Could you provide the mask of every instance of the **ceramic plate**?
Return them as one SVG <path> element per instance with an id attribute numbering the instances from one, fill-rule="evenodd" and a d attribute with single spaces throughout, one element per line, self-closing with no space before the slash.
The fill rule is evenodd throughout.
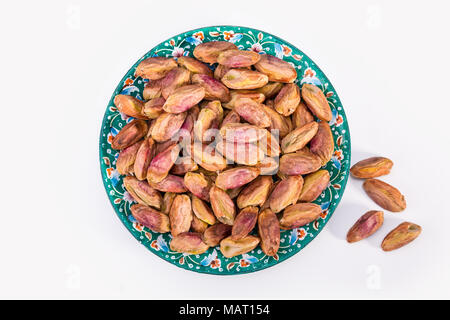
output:
<path id="1" fill-rule="evenodd" d="M 320 233 L 334 212 L 343 194 L 349 173 L 350 159 L 350 135 L 344 110 L 337 94 L 329 80 L 314 62 L 300 50 L 291 44 L 271 34 L 250 28 L 234 26 L 215 26 L 201 28 L 176 35 L 154 47 L 132 66 L 119 83 L 108 104 L 102 124 L 99 144 L 100 154 L 100 166 L 105 189 L 116 214 L 133 236 L 154 254 L 178 267 L 197 272 L 221 275 L 241 274 L 261 270 L 275 265 L 298 253 Z M 225 258 L 217 246 L 200 255 L 188 255 L 170 251 L 171 233 L 161 234 L 155 233 L 137 223 L 130 213 L 130 206 L 134 202 L 123 186 L 122 178 L 115 169 L 118 152 L 110 147 L 112 139 L 131 118 L 119 112 L 113 102 L 115 95 L 120 94 L 131 95 L 141 99 L 145 80 L 134 76 L 136 66 L 144 59 L 152 56 L 177 57 L 184 55 L 192 56 L 193 49 L 201 42 L 224 40 L 236 44 L 240 49 L 256 51 L 261 54 L 272 54 L 294 65 L 298 75 L 296 82 L 300 86 L 304 83 L 311 83 L 318 86 L 324 91 L 332 110 L 333 119 L 329 122 L 334 136 L 335 148 L 332 159 L 325 167 L 331 174 L 330 184 L 315 202 L 320 205 L 323 211 L 319 219 L 309 224 L 293 230 L 281 231 L 281 244 L 277 255 L 273 257 L 266 256 L 259 247 L 248 253 L 231 258 Z"/>

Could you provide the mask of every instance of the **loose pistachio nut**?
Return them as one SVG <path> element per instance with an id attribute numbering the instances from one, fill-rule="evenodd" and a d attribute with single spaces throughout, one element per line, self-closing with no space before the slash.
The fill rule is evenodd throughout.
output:
<path id="1" fill-rule="evenodd" d="M 280 242 L 280 227 L 278 219 L 276 215 L 269 209 L 265 209 L 259 214 L 258 219 L 258 233 L 261 240 L 260 244 L 263 251 L 266 255 L 271 256 L 275 256 L 279 250 Z"/>
<path id="2" fill-rule="evenodd" d="M 260 72 L 251 70 L 243 69 L 231 69 L 225 73 L 225 74 L 221 79 L 224 85 L 231 89 L 254 89 L 262 87 L 268 83 L 268 76 Z"/>
<path id="3" fill-rule="evenodd" d="M 315 154 L 320 158 L 322 162 L 322 166 L 326 165 L 331 159 L 334 152 L 334 144 L 333 135 L 330 128 L 329 123 L 322 121 L 318 123 L 318 128 L 317 132 L 310 142 L 310 151 Z M 316 123 L 315 121 L 311 123 Z"/>
<path id="4" fill-rule="evenodd" d="M 111 148 L 118 150 L 124 149 L 134 144 L 144 137 L 147 133 L 148 129 L 148 123 L 144 120 L 135 119 L 124 126 L 121 130 L 113 139 L 111 143 Z"/>
<path id="5" fill-rule="evenodd" d="M 231 234 L 232 226 L 221 223 L 216 223 L 205 230 L 202 237 L 204 243 L 205 243 L 211 247 L 215 247 L 215 246 L 219 245 L 220 241 L 227 237 Z"/>
<path id="6" fill-rule="evenodd" d="M 373 210 L 366 213 L 358 219 L 355 223 L 350 229 L 347 234 L 347 242 L 351 243 L 359 241 L 368 237 L 374 233 L 382 226 L 384 219 L 384 215 L 382 211 L 377 211 Z"/>
<path id="7" fill-rule="evenodd" d="M 213 186 L 210 191 L 210 200 L 211 204 L 214 214 L 219 221 L 225 224 L 233 225 L 235 217 L 235 207 L 234 203 L 227 193 L 223 190 L 217 187 L 218 186 Z"/>
<path id="8" fill-rule="evenodd" d="M 220 250 L 225 257 L 229 258 L 249 252 L 255 248 L 259 244 L 260 240 L 258 237 L 248 235 L 242 239 L 236 240 L 232 240 L 231 237 L 227 237 L 220 242 Z"/>
<path id="9" fill-rule="evenodd" d="M 177 67 L 177 63 L 173 58 L 159 57 L 151 57 L 142 61 L 136 68 L 135 75 L 141 77 L 145 79 L 153 80 L 157 80 L 163 78 L 171 70 Z"/>
<path id="10" fill-rule="evenodd" d="M 216 219 L 211 209 L 207 204 L 206 202 L 199 198 L 194 195 L 192 195 L 192 207 L 194 215 L 199 219 L 209 224 L 209 225 L 213 225 L 216 223 Z"/>
<path id="11" fill-rule="evenodd" d="M 287 207 L 284 211 L 281 219 L 280 220 L 280 226 L 284 229 L 292 229 L 300 227 L 305 225 L 317 219 L 320 215 L 322 211 L 320 206 L 316 204 L 312 203 L 298 203 Z"/>
<path id="12" fill-rule="evenodd" d="M 361 160 L 351 167 L 350 172 L 353 177 L 365 179 L 371 178 L 375 178 L 381 176 L 389 174 L 392 167 L 393 163 L 390 159 L 383 157 L 372 157 L 367 159 Z"/>
<path id="13" fill-rule="evenodd" d="M 189 196 L 182 194 L 183 195 L 178 195 L 174 198 L 169 214 L 171 228 L 171 232 L 174 237 L 184 232 L 188 232 L 191 226 L 192 220 L 193 219 L 192 214 L 191 200 L 190 200 Z"/>
<path id="14" fill-rule="evenodd" d="M 316 86 L 312 84 L 304 84 L 301 91 L 302 97 L 310 111 L 319 119 L 325 121 L 332 121 L 332 113 L 330 107 L 326 98 L 324 94 L 321 89 Z"/>
<path id="15" fill-rule="evenodd" d="M 202 241 L 201 233 L 189 232 L 185 232 L 177 235 L 173 237 L 170 243 L 170 249 L 177 252 L 196 255 L 204 253 L 208 250 L 209 246 Z"/>
<path id="16" fill-rule="evenodd" d="M 218 174 L 218 175 L 215 181 L 216 186 L 224 190 L 237 188 L 246 184 L 250 182 L 256 178 L 260 173 L 260 169 L 256 167 L 241 166 L 243 167 L 238 167 L 226 170 Z"/>
<path id="17" fill-rule="evenodd" d="M 402 247 L 416 239 L 420 234 L 422 229 L 419 225 L 409 222 L 403 222 L 390 232 L 384 239 L 381 246 L 384 251 L 391 251 Z"/>
<path id="18" fill-rule="evenodd" d="M 403 211 L 406 207 L 406 202 L 404 197 L 398 189 L 380 180 L 376 179 L 367 179 L 363 184 L 363 188 L 371 199 L 381 207 L 389 211 L 394 212 L 398 212 Z"/>
<path id="19" fill-rule="evenodd" d="M 163 107 L 164 111 L 171 113 L 182 113 L 188 110 L 200 102 L 205 96 L 205 89 L 201 86 L 197 84 L 191 85 L 185 85 L 178 88 L 173 91 L 167 99 Z"/>
<path id="20" fill-rule="evenodd" d="M 147 118 L 141 114 L 142 110 L 144 106 L 144 103 L 140 100 L 132 96 L 120 94 L 117 94 L 114 99 L 114 103 L 119 111 L 131 117 L 137 118 L 140 119 L 145 119 Z"/>
<path id="21" fill-rule="evenodd" d="M 237 199 L 237 206 L 241 209 L 250 206 L 260 206 L 264 204 L 268 197 L 273 182 L 271 176 L 259 176 L 254 180 L 247 185 L 240 193 Z"/>
<path id="22" fill-rule="evenodd" d="M 239 212 L 236 218 L 232 227 L 232 231 L 231 240 L 238 240 L 243 238 L 247 236 L 254 228 L 258 219 L 258 208 L 250 206 L 243 209 Z"/>
<path id="23" fill-rule="evenodd" d="M 230 68 L 239 68 L 248 67 L 253 65 L 259 61 L 261 55 L 253 51 L 235 50 L 235 49 L 224 51 L 218 55 L 217 62 L 220 64 Z"/>
<path id="24" fill-rule="evenodd" d="M 201 62 L 194 58 L 186 56 L 182 56 L 177 58 L 178 65 L 185 68 L 194 74 L 205 74 L 213 77 L 213 73 L 211 69 L 205 64 Z"/>
<path id="25" fill-rule="evenodd" d="M 212 41 L 210 42 L 205 42 L 200 44 L 196 46 L 193 52 L 194 57 L 203 62 L 211 64 L 216 63 L 219 55 L 224 51 L 232 49 L 238 50 L 237 46 L 230 42 L 224 41 Z"/>
<path id="26" fill-rule="evenodd" d="M 301 192 L 303 184 L 303 179 L 301 175 L 296 176 L 289 176 L 285 179 L 280 181 L 277 185 L 273 190 L 269 198 L 270 204 L 270 209 L 275 213 L 279 212 L 290 205 L 296 203 Z"/>
<path id="27" fill-rule="evenodd" d="M 328 185 L 330 181 L 330 173 L 326 170 L 320 170 L 309 174 L 305 176 L 304 181 L 303 187 L 298 200 L 302 202 L 311 202 L 317 199 L 323 191 Z"/>
<path id="28" fill-rule="evenodd" d="M 139 223 L 155 232 L 161 233 L 165 233 L 170 231 L 170 224 L 169 217 L 153 208 L 140 204 L 135 204 L 130 207 L 131 213 L 138 223 Z"/>
<path id="29" fill-rule="evenodd" d="M 120 175 L 126 175 L 129 173 L 135 162 L 137 153 L 142 144 L 142 140 L 124 149 L 120 152 L 116 162 L 116 168 Z"/>
<path id="30" fill-rule="evenodd" d="M 255 68 L 262 73 L 266 74 L 270 81 L 288 83 L 293 83 L 297 76 L 297 73 L 293 66 L 287 62 L 272 55 L 265 54 L 261 56 L 261 57 L 258 63 L 255 64 Z"/>

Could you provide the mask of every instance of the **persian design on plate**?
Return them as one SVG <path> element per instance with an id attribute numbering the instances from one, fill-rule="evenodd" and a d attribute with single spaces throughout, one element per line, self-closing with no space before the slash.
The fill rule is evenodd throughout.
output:
<path id="1" fill-rule="evenodd" d="M 133 236 L 153 253 L 165 260 L 179 267 L 197 272 L 225 275 L 253 272 L 272 266 L 287 259 L 301 250 L 318 235 L 332 215 L 343 194 L 349 173 L 350 161 L 350 138 L 347 120 L 338 96 L 329 80 L 310 58 L 297 48 L 274 35 L 250 28 L 234 26 L 218 26 L 197 29 L 176 36 L 156 46 L 135 63 L 119 83 L 110 100 L 103 121 L 100 136 L 100 165 L 104 186 L 115 212 Z M 304 226 L 291 230 L 281 230 L 281 240 L 279 252 L 273 257 L 265 255 L 259 246 L 250 252 L 230 258 L 225 258 L 217 247 L 211 247 L 205 253 L 198 255 L 191 255 L 170 251 L 170 242 L 172 238 L 170 233 L 161 234 L 155 233 L 139 224 L 131 215 L 130 206 L 134 203 L 133 199 L 123 186 L 123 177 L 116 171 L 116 162 L 119 152 L 111 148 L 112 139 L 133 118 L 119 112 L 114 103 L 114 97 L 118 94 L 130 95 L 143 100 L 143 91 L 146 80 L 135 76 L 136 66 L 144 59 L 154 56 L 172 57 L 191 56 L 195 47 L 201 43 L 219 40 L 232 42 L 242 50 L 251 50 L 261 54 L 271 54 L 290 63 L 297 69 L 296 83 L 300 86 L 307 83 L 316 85 L 323 91 L 332 111 L 332 119 L 329 123 L 333 136 L 335 148 L 331 160 L 324 167 L 330 174 L 330 184 L 314 202 L 320 206 L 322 211 L 318 219 Z"/>

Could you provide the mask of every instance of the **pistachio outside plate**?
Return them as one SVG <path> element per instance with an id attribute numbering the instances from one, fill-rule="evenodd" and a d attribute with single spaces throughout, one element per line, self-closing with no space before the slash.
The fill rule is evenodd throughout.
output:
<path id="1" fill-rule="evenodd" d="M 334 212 L 343 194 L 349 174 L 350 160 L 350 135 L 346 116 L 338 96 L 330 81 L 314 62 L 300 50 L 291 44 L 271 34 L 250 28 L 235 26 L 212 26 L 181 33 L 155 46 L 133 65 L 118 84 L 109 101 L 102 124 L 99 143 L 100 163 L 103 183 L 110 201 L 118 217 L 135 238 L 157 256 L 181 268 L 202 273 L 225 275 L 248 273 L 264 269 L 275 265 L 298 253 L 319 234 Z M 224 40 L 234 43 L 241 49 L 252 50 L 262 54 L 272 54 L 294 65 L 298 74 L 296 82 L 300 86 L 304 83 L 313 83 L 323 90 L 332 109 L 333 119 L 329 122 L 334 136 L 335 148 L 332 159 L 325 167 L 331 174 L 330 184 L 315 202 L 321 206 L 323 212 L 317 220 L 305 226 L 292 230 L 282 230 L 280 248 L 277 255 L 273 257 L 266 256 L 259 247 L 248 253 L 231 258 L 225 258 L 217 246 L 200 255 L 188 255 L 170 251 L 171 234 L 158 234 L 137 223 L 130 213 L 130 206 L 134 201 L 123 186 L 122 179 L 115 168 L 118 152 L 110 147 L 112 139 L 131 118 L 119 112 L 113 102 L 115 95 L 120 94 L 131 95 L 141 99 L 145 82 L 142 78 L 134 76 L 136 66 L 144 59 L 152 56 L 177 57 L 184 55 L 192 56 L 193 49 L 201 42 Z"/>

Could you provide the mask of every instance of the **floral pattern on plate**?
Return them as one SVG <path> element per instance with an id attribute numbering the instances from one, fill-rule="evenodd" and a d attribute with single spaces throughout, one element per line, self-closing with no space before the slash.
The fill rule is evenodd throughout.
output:
<path id="1" fill-rule="evenodd" d="M 348 177 L 350 164 L 350 136 L 346 116 L 338 96 L 332 85 L 324 74 L 310 58 L 297 48 L 285 41 L 271 34 L 250 28 L 235 26 L 215 26 L 197 29 L 177 35 L 157 45 L 135 63 L 119 83 L 110 100 L 104 116 L 100 136 L 100 166 L 104 186 L 114 210 L 122 222 L 135 238 L 157 256 L 179 267 L 197 272 L 222 275 L 228 275 L 254 272 L 278 264 L 300 251 L 317 236 L 331 217 L 343 194 Z M 115 95 L 120 93 L 134 96 L 141 99 L 145 81 L 134 75 L 137 66 L 142 60 L 152 56 L 178 57 L 183 56 L 192 56 L 193 49 L 200 43 L 218 40 L 232 42 L 243 50 L 252 50 L 261 54 L 271 54 L 292 64 L 297 70 L 297 84 L 310 83 L 320 87 L 324 92 L 332 110 L 333 117 L 329 123 L 334 136 L 335 148 L 332 159 L 325 167 L 330 173 L 330 183 L 315 202 L 321 206 L 323 212 L 317 220 L 305 226 L 291 230 L 282 230 L 280 249 L 274 257 L 265 256 L 259 246 L 250 252 L 231 258 L 225 258 L 217 247 L 208 249 L 203 255 L 189 255 L 170 251 L 171 235 L 155 233 L 136 222 L 129 210 L 134 201 L 123 185 L 122 178 L 115 168 L 118 152 L 110 147 L 112 139 L 132 118 L 119 112 L 113 102 Z"/>

